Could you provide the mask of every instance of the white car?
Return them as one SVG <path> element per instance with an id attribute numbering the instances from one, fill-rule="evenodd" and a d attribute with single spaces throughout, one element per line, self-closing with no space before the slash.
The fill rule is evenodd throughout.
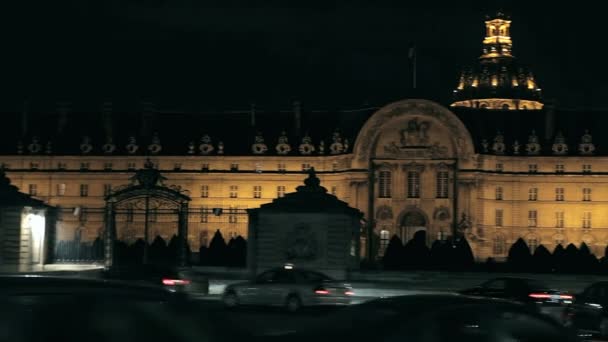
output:
<path id="1" fill-rule="evenodd" d="M 227 286 L 223 295 L 223 301 L 226 307 L 232 308 L 241 305 L 256 305 L 279 306 L 283 307 L 290 312 L 294 312 L 304 306 L 335 305 L 347 305 L 351 303 L 351 298 L 354 294 L 353 289 L 347 284 L 337 281 L 322 273 L 315 271 L 287 267 L 273 269 L 263 272 L 252 281 L 234 284 Z"/>

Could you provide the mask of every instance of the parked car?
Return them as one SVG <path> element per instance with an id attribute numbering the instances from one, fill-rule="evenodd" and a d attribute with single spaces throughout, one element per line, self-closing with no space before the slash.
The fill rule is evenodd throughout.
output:
<path id="1" fill-rule="evenodd" d="M 574 302 L 566 309 L 564 316 L 566 324 L 571 326 L 583 333 L 608 339 L 608 282 L 604 281 L 594 283 L 585 288 L 582 293 L 576 295 Z"/>
<path id="2" fill-rule="evenodd" d="M 549 315 L 558 320 L 562 320 L 563 312 L 567 305 L 571 304 L 574 297 L 572 294 L 563 291 L 552 289 L 545 284 L 535 279 L 511 277 L 502 277 L 489 280 L 476 287 L 467 289 L 460 291 L 461 294 L 486 297 L 506 299 L 530 305 L 541 312 Z"/>
<path id="3" fill-rule="evenodd" d="M 548 342 L 565 341 L 579 341 L 575 331 L 564 326 L 524 304 L 511 301 L 491 298 L 475 297 L 456 294 L 420 294 L 382 298 L 351 306 L 323 317 L 321 323 L 310 327 L 305 331 L 282 336 L 282 340 L 293 342 L 302 342 L 319 340 L 334 341 L 380 341 L 384 342 L 413 341 L 435 342 L 444 341 L 473 341 L 477 342 L 512 341 L 544 341 Z M 265 341 L 272 341 L 271 337 Z"/>
<path id="4" fill-rule="evenodd" d="M 208 295 L 209 291 L 209 280 L 205 275 L 198 274 L 189 268 L 181 268 L 165 265 L 160 265 L 150 264 L 148 265 L 136 265 L 112 267 L 103 271 L 101 276 L 103 279 L 121 281 L 137 284 L 157 286 L 161 286 L 169 291 L 185 293 L 194 298 L 198 298 Z"/>
<path id="5" fill-rule="evenodd" d="M 352 286 L 335 280 L 320 272 L 290 267 L 270 269 L 262 273 L 251 281 L 229 285 L 225 290 L 223 296 L 223 301 L 226 306 L 231 308 L 240 305 L 257 305 L 280 306 L 291 312 L 297 311 L 301 306 L 339 305 L 347 305 L 351 303 L 351 298 L 354 294 Z"/>
<path id="6" fill-rule="evenodd" d="M 105 280 L 74 277 L 67 278 L 47 276 L 17 275 L 13 276 L 0 276 L 0 335 L 2 340 L 11 341 L 80 341 L 84 340 L 97 342 L 144 341 L 172 341 L 179 342 L 248 340 L 249 336 L 240 332 L 237 327 L 230 327 L 198 301 L 191 301 L 188 296 L 158 287 Z"/>

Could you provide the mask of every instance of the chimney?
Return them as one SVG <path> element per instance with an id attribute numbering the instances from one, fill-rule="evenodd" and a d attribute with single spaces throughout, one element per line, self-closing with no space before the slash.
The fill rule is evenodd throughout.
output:
<path id="1" fill-rule="evenodd" d="M 102 113 L 102 119 L 104 131 L 106 137 L 112 137 L 112 102 L 108 101 L 107 101 L 102 104 L 101 115 Z"/>
<path id="2" fill-rule="evenodd" d="M 545 110 L 545 141 L 551 141 L 555 133 L 555 101 L 547 101 L 544 106 Z"/>
<path id="3" fill-rule="evenodd" d="M 302 121 L 301 114 L 301 103 L 298 101 L 294 101 L 293 104 L 294 124 L 294 131 L 295 137 L 300 137 L 301 129 L 301 119 Z"/>
<path id="4" fill-rule="evenodd" d="M 69 110 L 70 112 L 71 103 L 67 102 L 59 102 L 56 104 L 57 108 L 58 117 L 57 124 L 57 134 L 60 135 L 62 134 L 67 124 L 68 116 Z"/>
<path id="5" fill-rule="evenodd" d="M 251 127 L 255 127 L 256 125 L 256 106 L 253 102 L 251 105 L 250 103 L 250 113 L 251 123 Z"/>

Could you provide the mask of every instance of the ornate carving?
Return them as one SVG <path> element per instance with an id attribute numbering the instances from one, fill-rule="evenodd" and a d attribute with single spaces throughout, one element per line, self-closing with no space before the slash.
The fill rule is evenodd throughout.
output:
<path id="1" fill-rule="evenodd" d="M 306 134 L 302 139 L 302 141 L 298 148 L 300 153 L 303 155 L 308 155 L 312 154 L 315 150 L 314 144 L 313 146 L 312 144 L 312 140 L 308 134 Z"/>
<path id="2" fill-rule="evenodd" d="M 462 235 L 465 235 L 468 229 L 472 227 L 471 221 L 470 220 L 467 216 L 466 213 L 463 212 L 461 216 L 461 218 L 457 226 L 457 232 Z"/>
<path id="3" fill-rule="evenodd" d="M 319 152 L 317 152 L 321 155 L 324 155 L 325 153 L 325 144 L 324 140 L 320 140 L 319 144 L 318 149 Z"/>
<path id="4" fill-rule="evenodd" d="M 378 207 L 376 211 L 376 219 L 384 221 L 393 219 L 393 212 L 391 207 L 384 205 L 379 207 Z"/>
<path id="5" fill-rule="evenodd" d="M 552 146 L 552 150 L 554 155 L 563 155 L 567 154 L 568 150 L 568 146 L 565 142 L 565 139 L 562 133 L 560 132 L 559 131 L 555 137 L 554 142 Z"/>
<path id="6" fill-rule="evenodd" d="M 492 146 L 492 150 L 495 154 L 500 155 L 504 154 L 505 152 L 506 147 L 504 141 L 504 137 L 501 132 L 498 132 L 494 139 L 494 142 Z"/>
<path id="7" fill-rule="evenodd" d="M 138 151 L 139 147 L 137 144 L 136 139 L 135 137 L 131 136 L 127 145 L 126 146 L 127 153 L 131 155 L 135 154 Z"/>
<path id="8" fill-rule="evenodd" d="M 40 145 L 38 137 L 34 136 L 32 139 L 32 141 L 28 146 L 28 151 L 33 154 L 39 153 L 40 152 L 42 147 Z"/>
<path id="9" fill-rule="evenodd" d="M 330 147 L 330 154 L 334 155 L 343 153 L 344 151 L 344 145 L 342 142 L 342 138 L 338 130 L 333 133 L 332 140 L 333 141 Z"/>
<path id="10" fill-rule="evenodd" d="M 87 136 L 83 136 L 82 141 L 80 145 L 80 150 L 82 154 L 87 154 L 91 152 L 93 148 L 91 142 L 90 138 Z"/>
<path id="11" fill-rule="evenodd" d="M 286 155 L 291 151 L 291 147 L 288 142 L 288 138 L 286 132 L 282 131 L 280 136 L 278 140 L 278 143 L 275 148 L 278 154 L 281 155 Z"/>
<path id="12" fill-rule="evenodd" d="M 581 141 L 578 146 L 578 150 L 581 155 L 592 155 L 596 149 L 595 146 L 592 141 L 592 137 L 588 130 L 585 130 L 585 134 L 581 137 Z"/>
<path id="13" fill-rule="evenodd" d="M 158 133 L 154 133 L 152 138 L 152 142 L 149 146 L 148 144 L 148 151 L 154 155 L 159 153 L 162 149 L 162 146 L 159 138 Z"/>
<path id="14" fill-rule="evenodd" d="M 526 151 L 528 155 L 536 155 L 540 154 L 541 147 L 539 143 L 538 142 L 538 138 L 536 135 L 535 130 L 532 130 L 532 131 L 528 138 L 528 142 L 526 145 Z"/>
<path id="15" fill-rule="evenodd" d="M 268 148 L 266 144 L 264 143 L 264 139 L 261 133 L 262 132 L 258 132 L 255 137 L 255 142 L 253 143 L 251 147 L 253 154 L 259 155 L 264 154 L 267 152 Z"/>
<path id="16" fill-rule="evenodd" d="M 211 140 L 211 139 L 209 135 L 205 134 L 200 140 L 199 148 L 200 154 L 205 155 L 207 155 L 214 151 L 214 147 Z"/>
<path id="17" fill-rule="evenodd" d="M 402 170 L 405 171 L 414 171 L 423 172 L 425 168 L 426 167 L 422 164 L 421 164 L 414 162 L 410 162 L 412 163 L 403 164 L 402 166 Z"/>
<path id="18" fill-rule="evenodd" d="M 219 141 L 218 144 L 218 152 L 217 152 L 219 155 L 223 155 L 224 153 L 224 145 L 223 141 Z"/>
<path id="19" fill-rule="evenodd" d="M 402 147 L 407 146 L 424 146 L 428 145 L 428 131 L 430 127 L 430 123 L 427 121 L 418 122 L 418 118 L 415 118 L 408 121 L 406 128 L 400 131 L 401 138 L 400 142 Z"/>
<path id="20" fill-rule="evenodd" d="M 102 147 L 102 151 L 106 154 L 111 154 L 116 150 L 116 146 L 113 142 L 113 140 L 111 136 L 109 136 L 106 138 L 106 142 Z"/>
<path id="21" fill-rule="evenodd" d="M 450 218 L 450 212 L 448 208 L 444 206 L 439 206 L 441 207 L 435 208 L 433 215 L 433 217 L 435 220 L 444 221 L 449 220 Z"/>
<path id="22" fill-rule="evenodd" d="M 317 259 L 318 248 L 318 244 L 316 235 L 314 231 L 308 223 L 297 223 L 291 233 L 287 235 L 286 258 L 289 260 L 305 260 L 309 261 Z"/>
<path id="23" fill-rule="evenodd" d="M 137 171 L 135 175 L 131 179 L 131 181 L 138 185 L 148 188 L 159 186 L 164 186 L 163 181 L 167 179 L 160 174 L 160 173 L 154 166 L 150 159 L 147 159 L 144 165 L 143 169 Z"/>
<path id="24" fill-rule="evenodd" d="M 190 141 L 188 144 L 187 150 L 187 154 L 191 154 L 191 155 L 195 153 L 195 145 L 194 141 Z"/>

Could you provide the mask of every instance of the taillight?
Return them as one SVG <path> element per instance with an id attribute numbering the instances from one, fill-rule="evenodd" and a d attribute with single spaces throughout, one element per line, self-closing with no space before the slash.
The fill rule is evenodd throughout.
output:
<path id="1" fill-rule="evenodd" d="M 532 293 L 528 295 L 530 298 L 539 299 L 547 299 L 551 297 L 551 295 L 543 293 Z"/>
<path id="2" fill-rule="evenodd" d="M 315 294 L 322 295 L 328 295 L 330 293 L 327 289 L 321 288 L 316 288 L 314 291 Z"/>
<path id="3" fill-rule="evenodd" d="M 355 295 L 354 291 L 348 290 L 343 293 L 348 296 L 352 296 Z"/>
<path id="4" fill-rule="evenodd" d="M 186 285 L 190 284 L 190 280 L 181 279 L 177 279 L 163 278 L 162 280 L 162 284 L 164 285 L 171 286 L 182 285 Z"/>
<path id="5" fill-rule="evenodd" d="M 572 300 L 575 298 L 571 295 L 560 295 L 560 299 L 568 300 Z"/>

